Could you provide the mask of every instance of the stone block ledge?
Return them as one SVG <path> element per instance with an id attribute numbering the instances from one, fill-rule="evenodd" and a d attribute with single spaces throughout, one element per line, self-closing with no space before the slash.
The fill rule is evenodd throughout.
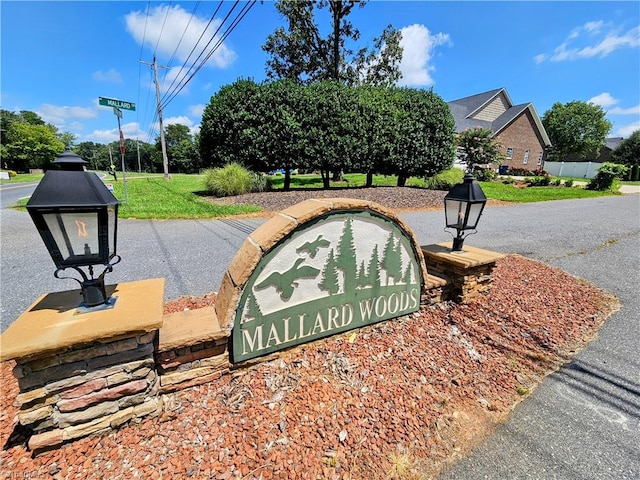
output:
<path id="1" fill-rule="evenodd" d="M 115 339 L 135 333 L 141 334 L 157 330 L 162 324 L 162 315 L 165 279 L 160 278 L 110 285 L 106 287 L 108 293 L 117 299 L 114 307 L 85 313 L 78 309 L 82 298 L 79 290 L 50 293 L 42 296 L 37 300 L 0 335 L 0 363 L 9 360 L 44 356 L 53 352 L 59 352 L 75 347 L 96 342 L 109 342 Z"/>

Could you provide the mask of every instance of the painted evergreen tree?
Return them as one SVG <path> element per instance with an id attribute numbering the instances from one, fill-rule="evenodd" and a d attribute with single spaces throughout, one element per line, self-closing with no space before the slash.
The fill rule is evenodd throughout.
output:
<path id="1" fill-rule="evenodd" d="M 390 232 L 385 248 L 382 263 L 383 268 L 387 271 L 387 285 L 389 285 L 389 281 L 392 277 L 395 285 L 396 281 L 402 278 L 402 263 L 399 242 L 397 246 L 393 232 Z"/>
<path id="2" fill-rule="evenodd" d="M 336 259 L 338 267 L 344 273 L 344 291 L 349 292 L 355 290 L 357 283 L 357 269 L 356 250 L 353 236 L 352 219 L 348 218 L 345 223 L 342 235 L 339 242 L 337 258 Z"/>
<path id="3" fill-rule="evenodd" d="M 403 277 L 403 282 L 406 284 L 410 284 L 412 279 L 412 263 L 409 261 Z"/>
<path id="4" fill-rule="evenodd" d="M 376 244 L 372 253 L 369 264 L 368 273 L 368 284 L 375 288 L 380 286 L 381 282 L 380 275 L 380 264 L 379 259 L 378 248 L 377 244 Z"/>
<path id="5" fill-rule="evenodd" d="M 263 315 L 254 295 L 249 294 L 247 301 L 247 305 L 242 323 L 258 318 L 262 317 Z"/>
<path id="6" fill-rule="evenodd" d="M 322 276 L 322 281 L 318 284 L 319 288 L 326 291 L 331 295 L 338 293 L 339 289 L 337 266 L 337 263 L 335 259 L 333 249 L 331 249 L 328 255 L 327 260 L 323 269 Z"/>
<path id="7" fill-rule="evenodd" d="M 357 286 L 360 288 L 364 288 L 367 284 L 368 279 L 366 273 L 364 261 L 363 259 L 360 264 L 359 270 L 357 276 Z"/>

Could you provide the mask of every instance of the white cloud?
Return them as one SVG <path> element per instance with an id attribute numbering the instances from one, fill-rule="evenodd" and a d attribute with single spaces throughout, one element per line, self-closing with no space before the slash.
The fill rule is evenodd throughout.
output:
<path id="1" fill-rule="evenodd" d="M 178 116 L 174 117 L 170 117 L 163 120 L 163 125 L 165 126 L 171 124 L 179 124 L 191 127 L 195 124 L 194 123 L 189 117 L 185 116 Z"/>
<path id="2" fill-rule="evenodd" d="M 77 131 L 82 130 L 83 126 L 81 122 L 77 121 L 78 119 L 83 120 L 92 119 L 98 116 L 97 108 L 60 106 L 49 104 L 42 104 L 35 112 L 46 122 L 51 124 L 58 128 L 61 132 L 70 131 Z"/>
<path id="3" fill-rule="evenodd" d="M 398 85 L 407 86 L 429 86 L 435 84 L 429 72 L 435 69 L 431 64 L 435 48 L 441 45 L 451 45 L 451 41 L 448 34 L 439 33 L 432 35 L 426 26 L 419 24 L 415 24 L 401 29 L 402 38 L 400 44 L 403 49 L 403 57 L 400 66 L 400 70 L 403 76 Z"/>
<path id="4" fill-rule="evenodd" d="M 587 103 L 589 103 L 600 106 L 606 108 L 610 107 L 618 103 L 618 100 L 614 98 L 607 92 L 604 92 L 588 100 Z"/>
<path id="5" fill-rule="evenodd" d="M 622 137 L 627 138 L 635 131 L 640 129 L 640 121 L 636 121 L 632 123 L 618 128 L 617 128 L 614 134 L 610 136 L 617 137 Z"/>
<path id="6" fill-rule="evenodd" d="M 122 78 L 119 72 L 112 68 L 105 72 L 100 70 L 93 73 L 92 78 L 97 81 L 109 83 L 122 83 Z"/>
<path id="7" fill-rule="evenodd" d="M 628 108 L 622 108 L 618 107 L 608 110 L 607 114 L 608 113 L 614 115 L 640 115 L 640 105 L 636 105 L 636 106 Z"/>
<path id="8" fill-rule="evenodd" d="M 104 130 L 95 130 L 88 135 L 85 138 L 89 138 L 93 141 L 106 144 L 119 140 L 119 132 L 117 126 L 116 128 Z M 121 125 L 121 127 L 124 137 L 130 139 L 134 139 L 138 137 L 142 138 L 146 133 L 139 131 L 139 126 L 137 122 L 129 122 Z M 119 154 L 119 150 L 118 152 L 113 152 L 114 155 Z"/>
<path id="9" fill-rule="evenodd" d="M 205 104 L 196 104 L 198 105 L 193 105 L 189 107 L 189 113 L 193 116 L 197 117 L 201 117 L 203 113 L 205 108 Z"/>
<path id="10" fill-rule="evenodd" d="M 602 20 L 595 22 L 588 22 L 572 31 L 564 42 L 554 49 L 553 54 L 542 53 L 534 56 L 534 62 L 538 64 L 547 60 L 555 62 L 566 61 L 571 61 L 584 58 L 604 57 L 617 50 L 625 48 L 635 48 L 640 46 L 640 25 L 622 33 L 617 29 L 611 27 L 604 33 L 606 25 Z M 584 36 L 589 38 L 583 40 Z"/>
<path id="11" fill-rule="evenodd" d="M 174 56 L 182 63 L 199 65 L 219 42 L 219 36 L 213 36 L 222 22 L 216 19 L 209 23 L 208 19 L 196 17 L 186 11 L 179 6 L 161 5 L 151 9 L 147 12 L 135 11 L 125 16 L 127 30 L 139 44 L 143 44 L 158 52 L 168 59 Z M 207 61 L 208 65 L 226 69 L 237 58 L 235 53 L 222 42 Z M 204 52 L 199 59 L 200 52 Z"/>

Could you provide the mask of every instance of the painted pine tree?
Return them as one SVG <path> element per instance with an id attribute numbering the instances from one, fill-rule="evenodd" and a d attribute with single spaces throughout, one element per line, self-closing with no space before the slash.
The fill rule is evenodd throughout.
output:
<path id="1" fill-rule="evenodd" d="M 249 295 L 247 299 L 247 306 L 246 306 L 244 318 L 242 323 L 247 322 L 263 316 L 262 312 L 260 308 L 254 295 Z"/>
<path id="2" fill-rule="evenodd" d="M 328 255 L 327 260 L 323 269 L 322 273 L 322 277 L 321 283 L 318 284 L 319 288 L 326 291 L 331 295 L 338 293 L 339 289 L 338 275 L 337 268 L 337 263 L 334 256 L 334 251 L 335 250 L 331 249 Z"/>
<path id="3" fill-rule="evenodd" d="M 390 280 L 392 277 L 394 286 L 398 280 L 402 278 L 402 263 L 400 246 L 396 244 L 396 240 L 392 231 L 390 233 L 386 243 L 382 263 L 383 267 L 387 273 L 387 280 L 386 284 L 390 285 Z"/>
<path id="4" fill-rule="evenodd" d="M 344 291 L 347 292 L 355 290 L 357 283 L 357 268 L 356 251 L 353 234 L 352 219 L 348 218 L 345 223 L 342 235 L 339 242 L 336 261 L 339 269 L 342 270 L 344 277 Z"/>
<path id="5" fill-rule="evenodd" d="M 379 258 L 378 247 L 376 243 L 369 262 L 368 273 L 368 284 L 375 288 L 381 286 L 380 271 L 380 263 Z"/>

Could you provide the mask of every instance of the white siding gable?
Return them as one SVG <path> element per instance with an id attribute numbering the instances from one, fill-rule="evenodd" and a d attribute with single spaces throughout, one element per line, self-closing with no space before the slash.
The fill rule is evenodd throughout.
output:
<path id="1" fill-rule="evenodd" d="M 510 108 L 511 106 L 503 92 L 501 93 L 475 113 L 471 118 L 492 122 Z"/>

